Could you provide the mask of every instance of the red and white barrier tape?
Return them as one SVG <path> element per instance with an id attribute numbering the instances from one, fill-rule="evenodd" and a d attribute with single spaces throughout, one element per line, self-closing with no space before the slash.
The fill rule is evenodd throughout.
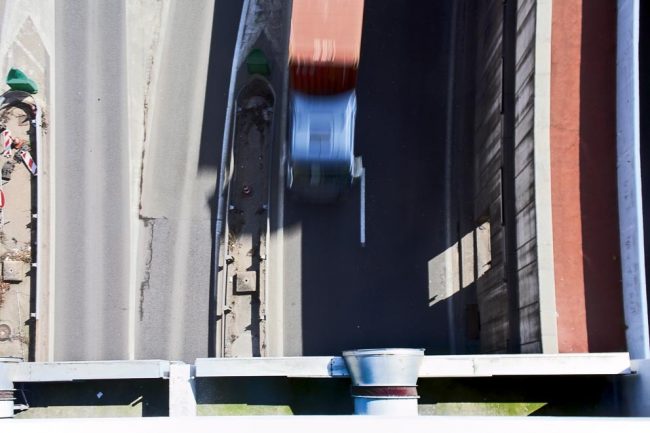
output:
<path id="1" fill-rule="evenodd" d="M 30 154 L 30 153 L 24 150 L 19 150 L 19 154 L 26 166 L 35 177 L 37 174 L 37 166 Z"/>
<path id="2" fill-rule="evenodd" d="M 5 129 L 1 134 L 2 146 L 2 156 L 7 157 L 7 158 L 11 156 L 11 151 L 13 143 L 13 138 L 9 130 Z"/>

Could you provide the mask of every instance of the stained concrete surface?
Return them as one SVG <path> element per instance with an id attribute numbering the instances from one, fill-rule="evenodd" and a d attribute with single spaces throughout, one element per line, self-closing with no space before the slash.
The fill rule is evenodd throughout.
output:
<path id="1" fill-rule="evenodd" d="M 20 160 L 11 159 L 15 164 L 10 181 L 2 181 L 6 200 L 2 233 L 1 257 L 19 256 L 23 266 L 24 277 L 22 282 L 2 286 L 9 289 L 4 295 L 4 305 L 0 306 L 0 322 L 11 327 L 11 338 L 0 342 L 0 356 L 16 356 L 26 360 L 43 359 L 47 354 L 49 312 L 47 307 L 49 300 L 48 284 L 43 280 L 40 292 L 36 292 L 35 268 L 31 268 L 31 261 L 38 261 L 40 275 L 47 275 L 50 269 L 49 260 L 48 224 L 50 220 L 48 184 L 50 173 L 49 105 L 51 96 L 50 87 L 51 74 L 50 67 L 53 38 L 53 23 L 42 18 L 52 7 L 47 2 L 18 0 L 10 2 L 0 2 L 0 29 L 2 33 L 0 40 L 0 75 L 3 81 L 10 67 L 15 67 L 20 69 L 36 82 L 40 91 L 35 95 L 14 92 L 6 93 L 5 105 L 1 110 L 2 124 L 8 127 L 12 134 L 26 143 L 37 165 L 42 191 L 36 191 L 37 183 Z M 41 137 L 36 137 L 35 125 L 30 122 L 35 117 L 34 104 L 38 104 L 43 112 Z M 41 228 L 39 248 L 40 257 L 37 257 L 35 247 L 37 225 Z M 36 139 L 41 141 L 40 154 L 36 150 Z M 5 164 L 9 159 L 0 158 L 0 164 Z M 37 209 L 37 202 L 41 204 L 42 209 Z M 31 216 L 37 213 L 38 221 Z"/>

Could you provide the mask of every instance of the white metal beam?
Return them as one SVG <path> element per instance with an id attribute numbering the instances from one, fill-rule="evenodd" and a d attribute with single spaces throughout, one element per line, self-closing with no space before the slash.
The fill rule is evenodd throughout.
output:
<path id="1" fill-rule="evenodd" d="M 477 377 L 525 375 L 613 375 L 630 373 L 630 358 L 628 353 L 606 353 L 602 354 L 498 355 L 425 356 L 419 374 L 419 378 L 446 377 Z M 316 378 L 323 377 L 350 377 L 342 357 L 290 357 L 286 358 L 204 358 L 196 360 L 196 377 L 241 377 L 268 376 Z"/>
<path id="2" fill-rule="evenodd" d="M 84 362 L 62 362 L 44 363 L 26 362 L 10 364 L 12 382 L 49 382 L 83 380 L 128 379 L 152 379 L 169 377 L 170 362 L 161 360 L 146 360 L 142 361 L 106 361 Z"/>
<path id="3" fill-rule="evenodd" d="M 603 353 L 605 354 L 510 355 L 425 356 L 418 377 L 476 377 L 526 375 L 614 375 L 631 373 L 629 353 Z M 350 377 L 342 357 L 333 356 L 313 357 L 241 358 L 197 358 L 195 365 L 195 377 L 268 377 L 325 378 Z M 49 382 L 83 380 L 126 379 L 153 379 L 170 377 L 170 361 L 160 360 L 143 360 L 139 361 L 109 361 L 36 363 L 22 362 L 9 364 L 10 377 L 13 382 Z"/>

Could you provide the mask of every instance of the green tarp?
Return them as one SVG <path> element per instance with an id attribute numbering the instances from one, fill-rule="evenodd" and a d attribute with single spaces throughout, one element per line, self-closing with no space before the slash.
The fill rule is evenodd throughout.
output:
<path id="1" fill-rule="evenodd" d="M 15 68 L 11 68 L 7 76 L 6 81 L 7 85 L 13 90 L 25 91 L 29 93 L 34 94 L 38 92 L 38 88 L 37 84 L 19 69 Z"/>

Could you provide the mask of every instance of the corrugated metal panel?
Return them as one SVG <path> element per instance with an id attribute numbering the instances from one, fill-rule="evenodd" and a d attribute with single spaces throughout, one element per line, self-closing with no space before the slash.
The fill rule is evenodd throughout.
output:
<path id="1" fill-rule="evenodd" d="M 480 221 L 486 219 L 490 220 L 492 258 L 499 257 L 498 261 L 493 261 L 490 269 L 477 282 L 477 296 L 480 315 L 480 330 L 481 352 L 486 353 L 503 353 L 507 350 L 508 330 L 508 303 L 507 288 L 504 282 L 504 241 L 501 210 L 502 191 L 501 178 L 501 166 L 503 139 L 502 101 L 503 83 L 502 55 L 503 51 L 503 17 L 501 2 L 478 2 L 478 8 L 476 80 L 475 119 L 474 133 L 475 137 L 476 177 L 475 220 Z"/>
<path id="2" fill-rule="evenodd" d="M 477 283 L 477 296 L 481 321 L 481 350 L 485 353 L 500 353 L 519 350 L 530 353 L 542 350 L 539 335 L 540 323 L 536 249 L 536 214 L 534 204 L 533 124 L 534 79 L 535 0 L 524 0 L 517 2 L 516 16 L 511 22 L 517 29 L 504 28 L 504 10 L 502 2 L 478 2 L 475 129 L 476 184 L 475 189 L 475 217 L 477 221 L 489 219 L 491 229 L 492 267 Z M 505 46 L 505 31 L 513 31 L 514 43 Z M 514 74 L 514 83 L 507 81 L 511 93 L 505 94 L 504 80 L 511 80 Z"/>

